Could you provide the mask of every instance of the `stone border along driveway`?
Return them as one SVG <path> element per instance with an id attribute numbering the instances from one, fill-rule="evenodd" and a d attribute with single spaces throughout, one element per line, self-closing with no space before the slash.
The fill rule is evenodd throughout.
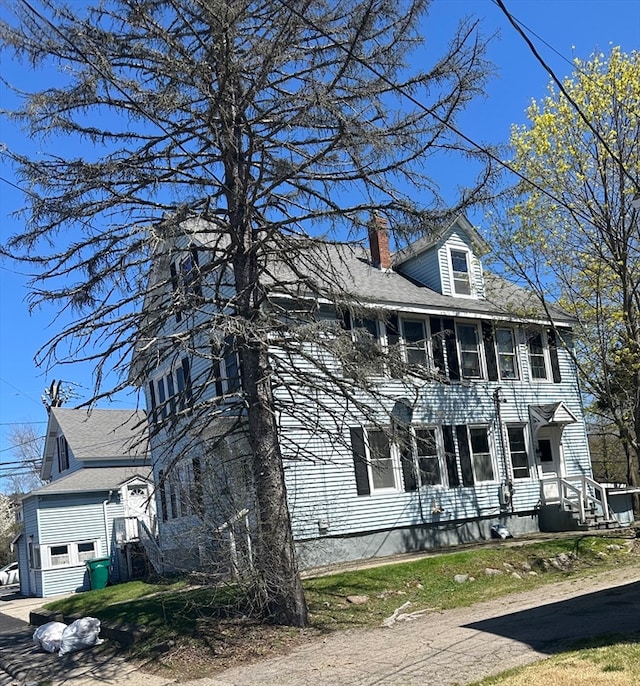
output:
<path id="1" fill-rule="evenodd" d="M 640 631 L 640 564 L 595 574 L 590 577 L 566 581 L 463 608 L 444 611 L 430 611 L 409 622 L 397 622 L 393 627 L 339 632 L 294 649 L 290 654 L 235 667 L 208 678 L 179 682 L 185 686 L 412 686 L 448 686 L 466 684 L 513 667 L 527 664 L 546 657 L 579 638 L 607 634 Z M 18 645 L 8 660 L 7 644 L 0 644 L 0 666 L 8 668 L 12 677 L 0 678 L 0 686 L 39 684 L 85 686 L 124 684 L 128 686 L 167 686 L 176 682 L 175 678 L 163 677 L 142 672 L 110 650 L 83 651 L 62 658 L 37 652 L 30 643 L 31 626 L 18 641 Z"/>

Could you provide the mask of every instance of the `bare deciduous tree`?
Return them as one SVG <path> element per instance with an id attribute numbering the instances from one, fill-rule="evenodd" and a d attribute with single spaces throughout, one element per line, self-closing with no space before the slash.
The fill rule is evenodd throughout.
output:
<path id="1" fill-rule="evenodd" d="M 73 311 L 76 317 L 42 348 L 43 361 L 70 356 L 96 362 L 94 402 L 132 383 L 143 385 L 154 364 L 188 355 L 192 360 L 188 407 L 158 398 L 157 414 L 176 413 L 176 422 L 153 422 L 154 439 L 169 468 L 199 442 L 216 419 L 232 422 L 224 437 L 207 436 L 209 455 L 242 428 L 256 498 L 255 593 L 261 615 L 271 621 L 299 625 L 306 623 L 306 607 L 296 567 L 277 424 L 281 412 L 311 422 L 309 408 L 322 402 L 337 424 L 344 420 L 334 397 L 341 394 L 370 413 L 375 390 L 352 358 L 351 336 L 326 322 L 321 305 L 358 316 L 358 301 L 339 267 L 341 247 L 331 244 L 336 237 L 348 238 L 357 250 L 373 212 L 389 220 L 398 241 L 420 234 L 486 196 L 491 169 L 450 130 L 458 114 L 483 88 L 489 71 L 477 25 L 462 22 L 446 53 L 425 70 L 410 68 L 407 56 L 422 43 L 421 24 L 428 1 L 349 0 L 345 2 L 270 0 L 112 0 L 93 7 L 21 0 L 15 4 L 16 19 L 0 26 L 3 46 L 30 65 L 60 68 L 60 82 L 27 97 L 13 116 L 35 138 L 65 143 L 65 149 L 32 158 L 14 150 L 8 153 L 28 192 L 27 228 L 8 243 L 8 252 L 34 267 L 33 303 L 44 301 Z M 445 207 L 428 167 L 440 152 L 465 154 L 480 174 L 455 207 Z M 220 360 L 238 353 L 238 382 L 216 390 Z M 194 265 L 195 253 L 171 272 L 173 246 L 188 252 L 196 237 L 203 264 Z M 305 446 L 286 446 L 287 454 L 305 458 Z M 326 361 L 337 356 L 345 361 L 345 375 Z M 120 380 L 105 387 L 105 374 L 114 369 Z M 317 426 L 333 441 L 331 428 L 324 419 Z M 402 92 L 416 96 L 425 106 L 403 99 Z M 372 346 L 365 346 L 373 360 L 382 354 Z M 136 365 L 129 371 L 134 345 Z"/>
<path id="2" fill-rule="evenodd" d="M 13 426 L 9 429 L 8 440 L 11 447 L 10 453 L 16 459 L 4 468 L 2 476 L 8 486 L 7 491 L 14 494 L 26 493 L 38 487 L 42 483 L 39 477 L 44 439 L 42 432 L 37 430 L 33 425 L 24 423 Z"/>

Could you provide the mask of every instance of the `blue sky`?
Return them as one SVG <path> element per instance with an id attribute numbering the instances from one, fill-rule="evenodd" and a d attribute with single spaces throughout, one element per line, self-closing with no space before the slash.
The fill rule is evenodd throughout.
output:
<path id="1" fill-rule="evenodd" d="M 489 49 L 489 59 L 495 63 L 497 74 L 487 87 L 487 98 L 473 103 L 460 120 L 460 128 L 468 136 L 481 143 L 505 143 L 508 139 L 511 124 L 526 122 L 525 110 L 530 102 L 545 95 L 549 78 L 496 4 L 490 0 L 435 0 L 425 23 L 426 48 L 438 47 L 463 16 L 481 18 L 483 33 L 488 36 L 498 32 Z M 56 331 L 53 311 L 28 312 L 26 280 L 17 266 L 3 260 L 0 265 L 0 474 L 3 463 L 13 459 L 8 449 L 7 434 L 13 423 L 32 422 L 45 433 L 46 414 L 41 402 L 42 391 L 54 378 L 76 383 L 79 400 L 86 398 L 91 388 L 91 369 L 84 367 L 54 368 L 46 372 L 35 367 L 33 359 L 37 351 Z M 571 74 L 571 57 L 587 58 L 596 48 L 607 53 L 611 45 L 620 45 L 625 52 L 640 49 L 640 2 L 636 0 L 504 0 L 511 13 L 531 31 L 530 37 L 559 78 Z M 19 221 L 9 215 L 23 203 L 20 194 L 0 179 L 0 243 L 20 229 Z M 2 76 L 19 87 L 27 89 L 39 80 L 25 67 L 4 59 L 1 66 Z M 0 119 L 0 143 L 11 147 L 28 145 L 22 133 Z M 432 173 L 443 189 L 457 185 L 455 167 L 444 166 Z M 134 407 L 137 399 L 132 395 L 119 397 L 112 407 Z M 0 175 L 10 182 L 14 180 L 10 169 L 2 165 Z M 6 103 L 6 94 L 0 90 L 0 96 Z"/>

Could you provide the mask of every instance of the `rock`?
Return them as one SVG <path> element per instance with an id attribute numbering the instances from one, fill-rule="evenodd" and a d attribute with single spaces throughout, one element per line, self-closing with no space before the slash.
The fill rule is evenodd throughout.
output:
<path id="1" fill-rule="evenodd" d="M 459 584 L 461 584 L 465 583 L 470 580 L 469 579 L 469 575 L 467 574 L 456 574 L 454 577 L 454 581 Z"/>
<path id="2" fill-rule="evenodd" d="M 515 571 L 515 569 L 513 565 L 507 562 L 504 562 L 503 565 L 506 571 L 511 572 Z"/>
<path id="3" fill-rule="evenodd" d="M 530 576 L 538 576 L 538 573 L 532 570 L 528 572 L 529 577 Z"/>
<path id="4" fill-rule="evenodd" d="M 568 566 L 570 565 L 572 560 L 571 560 L 570 556 L 564 553 L 559 553 L 556 557 L 555 559 L 564 567 Z"/>
<path id="5" fill-rule="evenodd" d="M 346 601 L 351 604 L 357 605 L 361 605 L 365 604 L 369 601 L 369 597 L 365 595 L 352 595 L 346 597 Z"/>
<path id="6" fill-rule="evenodd" d="M 523 571 L 530 572 L 532 569 L 531 565 L 528 562 L 524 561 L 519 564 L 520 569 Z"/>
<path id="7" fill-rule="evenodd" d="M 611 551 L 618 551 L 622 550 L 622 547 L 620 545 L 614 544 L 610 544 L 606 546 L 606 550 Z"/>
<path id="8" fill-rule="evenodd" d="M 488 576 L 493 576 L 502 575 L 503 571 L 498 569 L 492 568 L 485 568 L 485 575 Z"/>
<path id="9" fill-rule="evenodd" d="M 550 565 L 557 570 L 562 571 L 566 568 L 565 567 L 557 558 L 552 558 L 549 562 Z"/>
<path id="10" fill-rule="evenodd" d="M 516 579 L 521 580 L 522 580 L 522 576 L 517 572 L 516 571 L 512 572 L 511 576 Z"/>

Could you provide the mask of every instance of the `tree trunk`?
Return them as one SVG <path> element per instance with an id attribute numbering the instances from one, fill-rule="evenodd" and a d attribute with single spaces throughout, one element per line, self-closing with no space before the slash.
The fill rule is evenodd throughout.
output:
<path id="1" fill-rule="evenodd" d="M 265 351 L 250 347 L 242 350 L 243 381 L 248 410 L 249 441 L 252 452 L 254 478 L 258 510 L 257 560 L 258 584 L 257 592 L 262 616 L 267 620 L 276 624 L 303 626 L 307 625 L 307 608 L 295 558 L 295 551 L 287 502 L 283 466 L 276 425 L 272 409 L 272 394 L 268 373 L 268 362 Z"/>

